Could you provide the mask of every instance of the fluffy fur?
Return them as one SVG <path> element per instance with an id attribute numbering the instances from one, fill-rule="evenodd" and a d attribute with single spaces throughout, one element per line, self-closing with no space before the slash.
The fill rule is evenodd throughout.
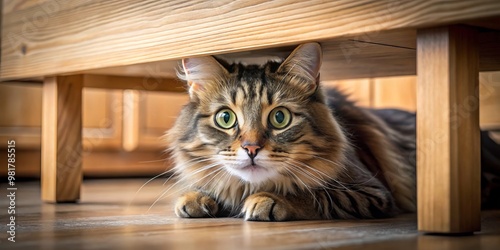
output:
<path id="1" fill-rule="evenodd" d="M 175 212 L 179 217 L 241 216 L 248 220 L 279 221 L 305 219 L 359 218 L 377 218 L 391 216 L 400 211 L 415 211 L 415 144 L 414 123 L 400 122 L 415 119 L 412 114 L 396 111 L 377 111 L 358 107 L 337 90 L 323 91 L 319 81 L 319 69 L 321 65 L 321 48 L 316 42 L 299 46 L 284 62 L 269 62 L 263 65 L 228 64 L 212 57 L 205 57 L 184 59 L 180 77 L 188 82 L 190 101 L 182 110 L 174 126 L 166 135 L 175 164 L 174 171 L 187 191 L 176 201 Z M 288 111 L 291 122 L 281 129 L 273 125 L 272 119 L 285 123 Z M 230 123 L 232 111 L 236 120 L 233 126 L 224 129 L 216 120 Z"/>

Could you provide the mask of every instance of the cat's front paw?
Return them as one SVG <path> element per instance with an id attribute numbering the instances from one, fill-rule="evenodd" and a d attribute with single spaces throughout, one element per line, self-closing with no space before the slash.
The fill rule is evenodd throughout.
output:
<path id="1" fill-rule="evenodd" d="M 260 192 L 262 193 L 257 193 L 250 196 L 246 199 L 242 212 L 246 221 L 283 221 L 291 219 L 291 212 L 288 203 L 284 199 L 272 194 L 264 192 Z"/>
<path id="2" fill-rule="evenodd" d="M 175 212 L 177 216 L 184 218 L 192 218 L 213 217 L 217 214 L 218 210 L 218 205 L 214 199 L 207 195 L 201 192 L 196 191 L 192 191 L 182 195 L 177 201 L 175 205 Z"/>

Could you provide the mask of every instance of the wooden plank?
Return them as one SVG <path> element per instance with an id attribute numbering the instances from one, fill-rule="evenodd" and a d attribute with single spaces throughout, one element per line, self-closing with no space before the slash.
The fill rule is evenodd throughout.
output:
<path id="1" fill-rule="evenodd" d="M 321 70 L 321 76 L 322 80 L 332 80 L 362 78 L 371 78 L 389 76 L 412 75 L 416 74 L 416 50 L 412 48 L 405 48 L 355 41 L 349 39 L 343 40 L 328 41 L 322 44 L 323 53 L 323 62 Z M 380 35 L 389 40 L 391 36 Z M 399 34 L 403 35 L 408 32 L 402 32 Z"/>
<path id="2" fill-rule="evenodd" d="M 45 1 L 38 5 L 25 4 L 23 8 L 10 8 L 4 13 L 3 28 L 1 78 L 7 79 L 59 74 L 106 67 L 119 66 L 210 54 L 218 54 L 290 45 L 313 40 L 323 41 L 337 37 L 396 29 L 441 25 L 466 20 L 500 16 L 500 1 L 488 0 L 443 2 L 438 0 L 402 1 L 396 3 L 390 0 L 336 1 L 315 0 L 311 1 L 290 0 L 270 1 L 192 1 L 188 2 L 166 1 L 126 1 L 118 0 L 110 1 L 90 0 L 86 1 Z"/>
<path id="3" fill-rule="evenodd" d="M 73 76 L 65 76 L 49 77 L 45 79 L 43 87 L 42 142 L 42 167 L 41 172 L 42 200 L 50 202 L 74 202 L 78 200 L 80 196 L 80 188 L 82 177 L 82 96 L 83 78 L 80 74 Z"/>
<path id="4" fill-rule="evenodd" d="M 418 46 L 417 55 L 418 59 L 417 100 L 417 177 L 418 199 L 418 227 L 420 231 L 438 233 L 466 233 L 480 230 L 480 152 L 479 135 L 478 58 L 476 43 L 477 33 L 471 28 L 459 26 L 423 29 L 418 32 L 417 41 Z"/>
<path id="5" fill-rule="evenodd" d="M 85 74 L 83 77 L 84 87 L 94 88 L 117 89 L 130 89 L 134 90 L 157 91 L 182 92 L 186 92 L 185 84 L 180 80 L 173 78 L 165 78 L 157 76 L 148 76 L 145 71 L 145 76 L 127 76 L 105 75 Z M 175 72 L 175 67 L 168 70 Z"/>

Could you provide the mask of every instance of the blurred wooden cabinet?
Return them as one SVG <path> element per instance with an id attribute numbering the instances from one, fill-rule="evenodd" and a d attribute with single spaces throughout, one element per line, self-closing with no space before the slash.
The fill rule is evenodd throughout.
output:
<path id="1" fill-rule="evenodd" d="M 123 124 L 122 120 L 123 102 L 123 95 L 122 91 L 116 90 L 106 90 L 100 89 L 84 88 L 82 97 L 83 101 L 83 112 L 82 116 L 83 130 L 83 143 L 84 151 L 114 149 L 121 149 L 122 145 L 122 140 Z"/>
<path id="2" fill-rule="evenodd" d="M 19 83 L 8 84 L 0 83 L 0 135 L 1 141 L 6 143 L 8 139 L 15 139 L 20 148 L 29 149 L 35 149 L 40 147 L 40 131 L 42 106 L 41 85 L 37 84 Z M 7 145 L 0 145 L 0 148 L 4 148 Z"/>
<path id="3" fill-rule="evenodd" d="M 488 129 L 493 129 L 500 130 L 500 72 L 491 72 L 489 73 L 480 73 L 480 84 L 479 95 L 480 113 L 480 123 L 481 127 Z M 475 105 L 474 100 L 470 100 L 470 105 Z"/>
<path id="4" fill-rule="evenodd" d="M 188 99 L 187 94 L 160 92 L 153 92 L 130 90 L 115 90 L 84 88 L 83 93 L 83 168 L 85 176 L 150 176 L 163 172 L 167 167 L 167 157 L 164 152 L 165 146 L 161 139 L 166 130 L 171 126 L 182 105 L 186 103 Z M 5 148 L 7 140 L 13 139 L 16 141 L 17 161 L 17 176 L 39 176 L 40 166 L 40 160 L 42 85 L 30 83 L 0 83 L 0 134 L 0 140 L 5 142 L 0 148 Z M 0 174 L 5 175 L 5 170 L 1 169 Z"/>
<path id="5" fill-rule="evenodd" d="M 362 106 L 376 108 L 398 108 L 410 111 L 416 111 L 416 76 L 406 76 L 402 77 L 390 77 L 370 79 L 358 79 L 326 82 L 325 86 L 335 86 L 347 93 Z M 468 111 L 479 108 L 480 112 L 480 126 L 484 129 L 500 129 L 500 72 L 482 72 L 480 75 L 480 81 L 479 88 L 473 96 L 467 96 L 466 105 L 459 107 L 455 107 L 455 111 L 460 115 L 467 115 Z"/>
<path id="6" fill-rule="evenodd" d="M 362 106 L 374 108 L 395 108 L 404 109 L 410 111 L 415 111 L 416 107 L 416 76 L 404 76 L 402 77 L 370 78 L 366 79 L 341 80 L 337 81 L 332 81 L 324 83 L 327 87 L 336 87 L 345 93 L 349 95 L 351 99 L 355 101 Z"/>

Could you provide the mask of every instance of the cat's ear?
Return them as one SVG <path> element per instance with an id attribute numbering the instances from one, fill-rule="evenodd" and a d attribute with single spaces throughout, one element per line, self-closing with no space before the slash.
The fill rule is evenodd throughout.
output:
<path id="1" fill-rule="evenodd" d="M 321 46 L 317 43 L 307 43 L 299 46 L 292 52 L 280 66 L 277 71 L 278 72 L 285 74 L 288 76 L 302 78 L 306 82 L 300 83 L 305 85 L 306 90 L 315 90 L 317 87 L 317 82 L 322 61 L 322 53 Z"/>
<path id="2" fill-rule="evenodd" d="M 189 93 L 191 97 L 198 92 L 202 92 L 207 89 L 209 85 L 222 78 L 228 74 L 227 70 L 212 56 L 206 56 L 204 57 L 190 58 L 186 58 L 182 60 L 183 71 L 180 75 L 181 78 L 187 81 L 189 88 Z"/>

